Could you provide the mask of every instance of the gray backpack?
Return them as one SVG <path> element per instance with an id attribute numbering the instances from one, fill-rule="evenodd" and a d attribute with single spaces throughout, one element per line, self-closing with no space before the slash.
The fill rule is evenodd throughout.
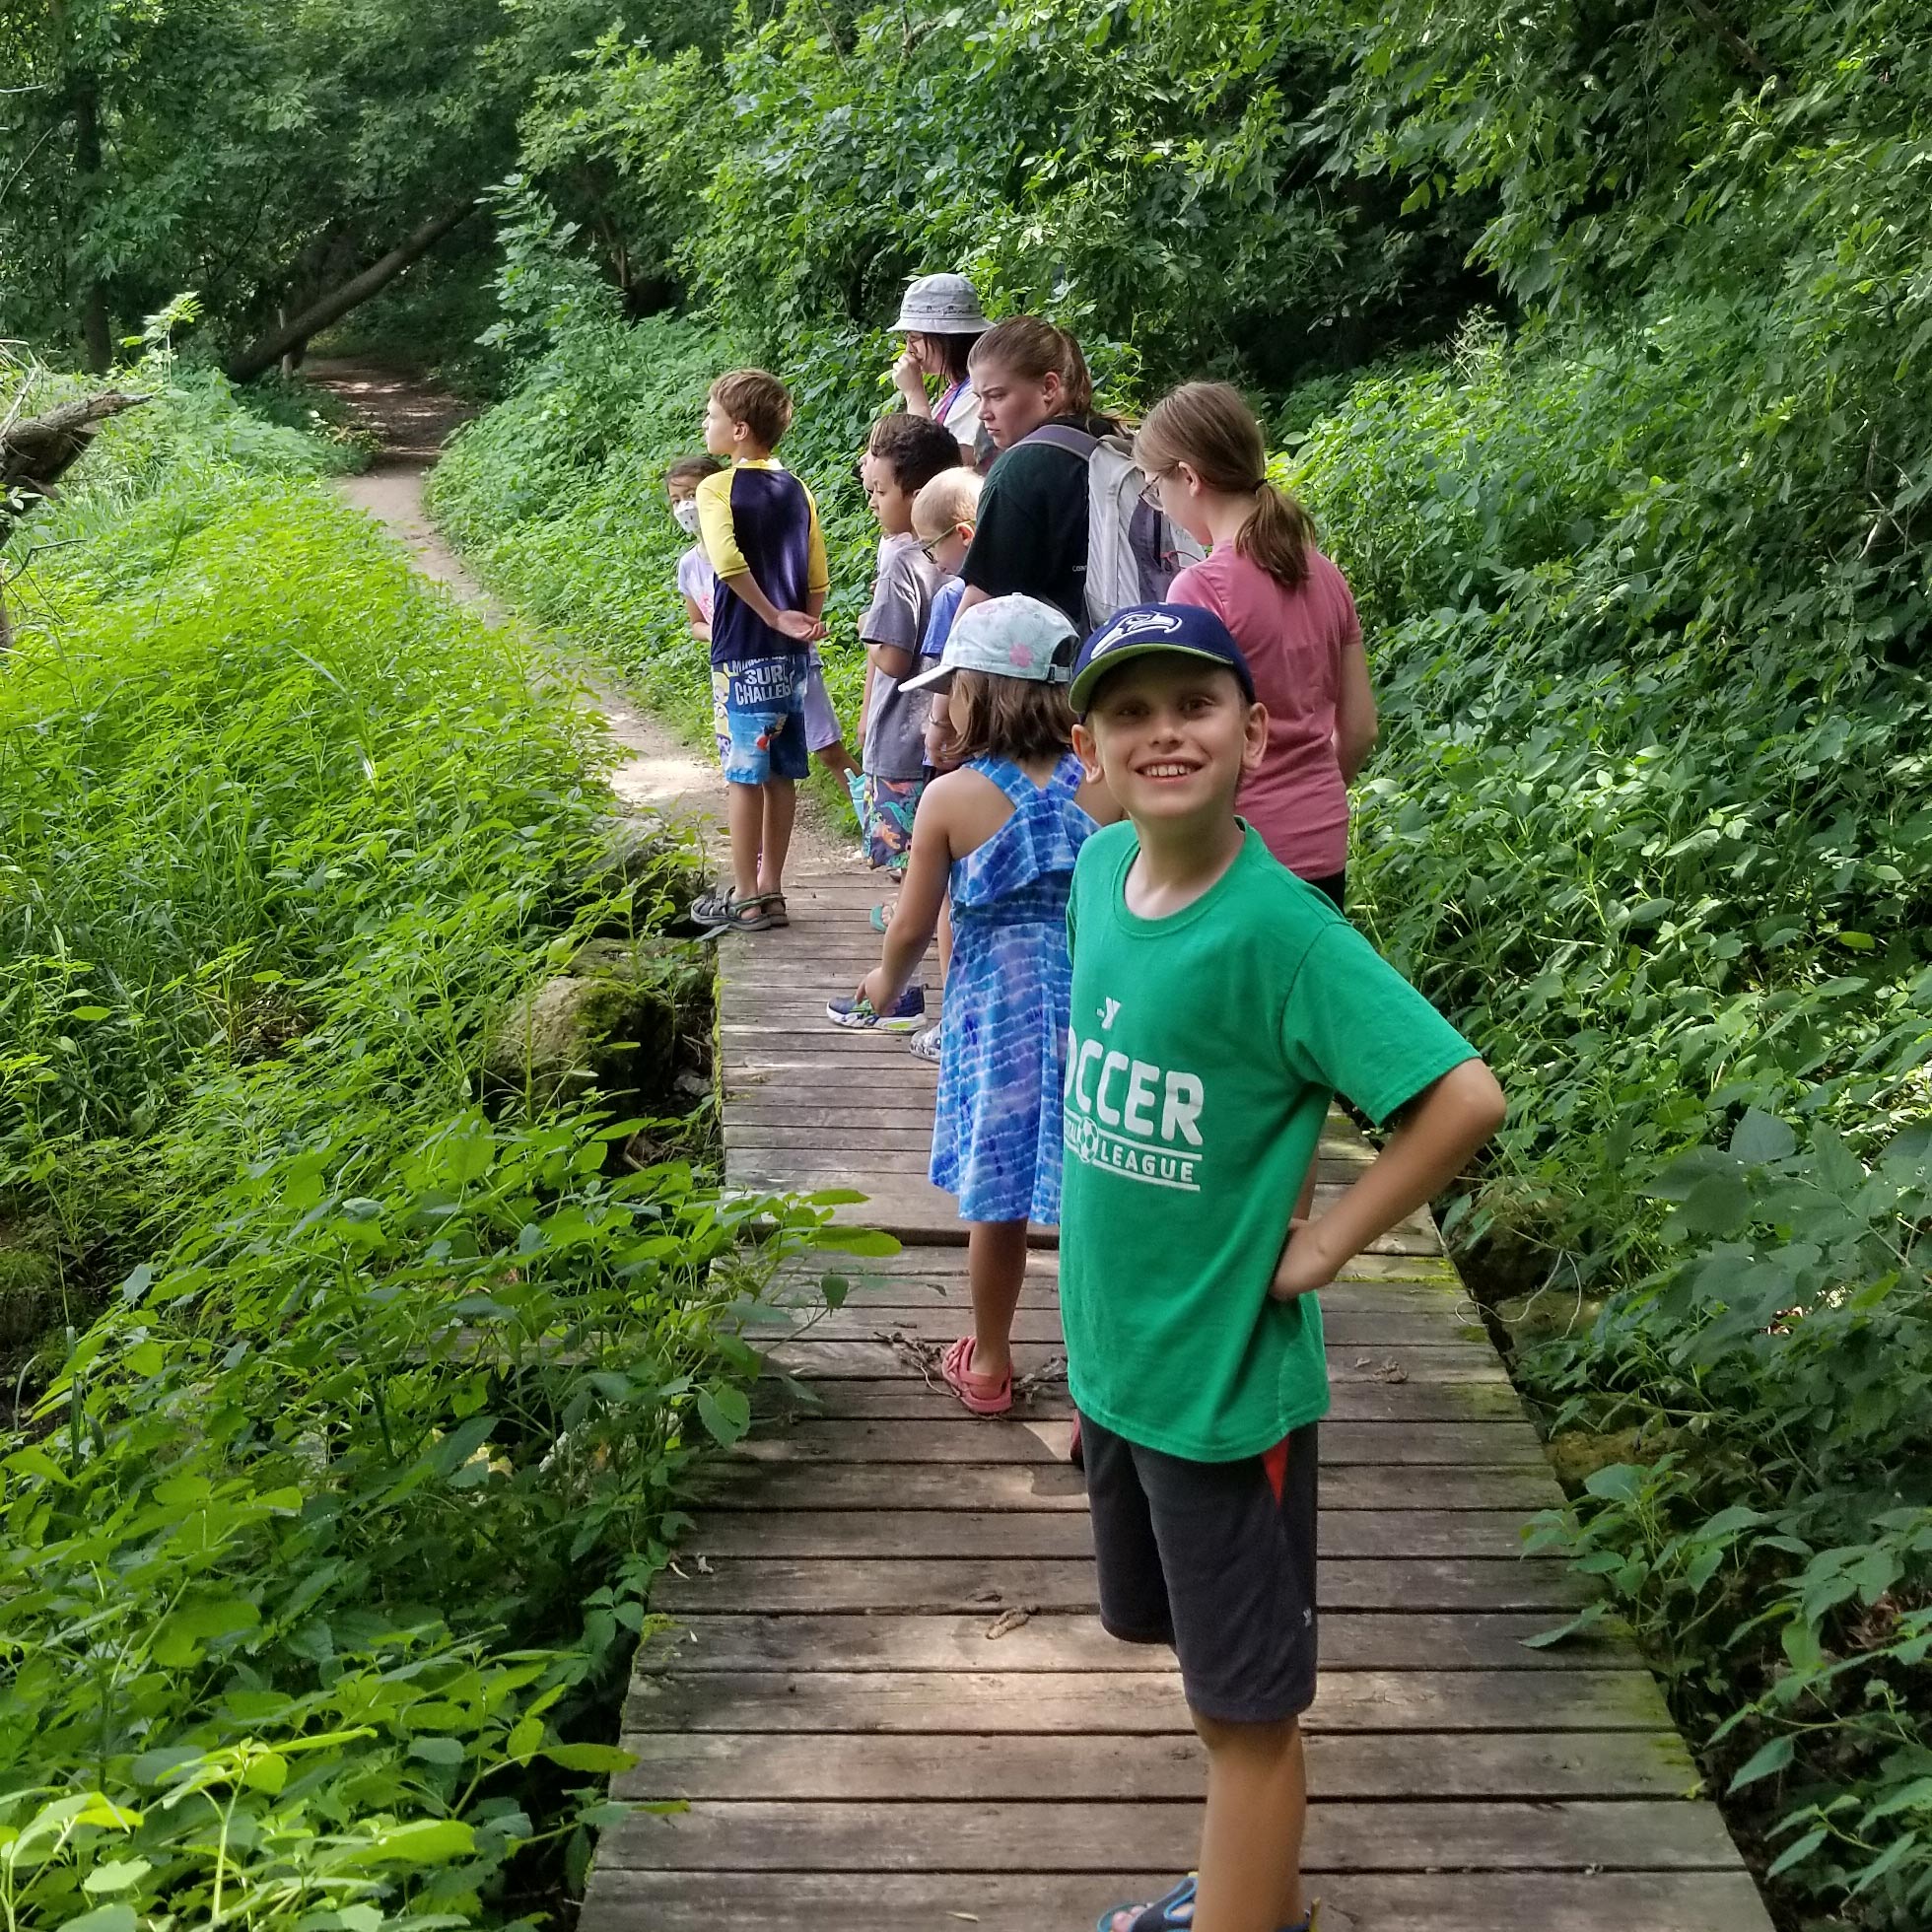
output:
<path id="1" fill-rule="evenodd" d="M 1086 466 L 1088 486 L 1088 561 L 1084 592 L 1088 626 L 1096 629 L 1125 607 L 1164 599 L 1178 571 L 1205 557 L 1202 547 L 1173 521 L 1143 501 L 1144 478 L 1133 460 L 1130 441 L 1118 434 L 1097 438 L 1072 426 L 1055 423 L 1036 430 L 1021 441 L 1047 444 L 1079 457 Z"/>

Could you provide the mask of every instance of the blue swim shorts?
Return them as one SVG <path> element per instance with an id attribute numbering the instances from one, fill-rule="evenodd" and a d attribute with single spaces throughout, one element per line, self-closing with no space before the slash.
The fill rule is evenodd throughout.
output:
<path id="1" fill-rule="evenodd" d="M 804 717 L 806 658 L 801 653 L 754 659 L 713 669 L 714 729 L 724 778 L 729 783 L 756 787 L 775 779 L 802 780 L 810 770 Z"/>

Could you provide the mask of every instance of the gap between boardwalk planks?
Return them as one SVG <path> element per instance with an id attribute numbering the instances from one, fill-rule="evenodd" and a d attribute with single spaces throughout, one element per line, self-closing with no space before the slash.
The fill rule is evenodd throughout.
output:
<path id="1" fill-rule="evenodd" d="M 1205 1757 L 1195 1738 L 947 1737 L 941 1750 L 931 1740 L 891 1736 L 635 1735 L 627 1746 L 641 1761 L 613 1781 L 612 1796 L 630 1800 L 1018 1802 L 1059 1800 L 1198 1802 L 1205 1776 Z M 1584 1736 L 1530 1734 L 1310 1735 L 1306 1746 L 1310 1784 L 1334 1799 L 1677 1799 L 1696 1784 L 1696 1772 L 1680 1739 L 1670 1732 L 1622 1732 Z"/>
<path id="2" fill-rule="evenodd" d="M 726 1614 L 696 1616 L 651 1637 L 641 1648 L 636 1668 L 644 1673 L 962 1670 L 1145 1672 L 1148 1652 L 1110 1637 L 1093 1619 L 1077 1615 L 1038 1615 L 1017 1624 L 989 1613 L 970 1616 L 796 1613 L 783 1617 Z M 1643 1672 L 1619 1625 L 1610 1624 L 1555 1646 L 1534 1647 L 1530 1640 L 1552 1627 L 1548 1616 L 1517 1613 L 1445 1614 L 1385 1612 L 1326 1613 L 1320 1631 L 1323 1672 L 1424 1667 L 1433 1671 L 1515 1670 L 1543 1676 L 1584 1669 Z"/>
<path id="3" fill-rule="evenodd" d="M 770 1557 L 705 1558 L 708 1569 L 696 1568 L 700 1552 L 692 1552 L 690 1570 L 675 1568 L 656 1580 L 653 1608 L 674 1616 L 721 1612 L 756 1615 L 818 1613 L 993 1615 L 1024 1606 L 1041 1613 L 1098 1613 L 1092 1560 L 1068 1558 L 813 1560 Z M 1325 1611 L 1504 1611 L 1549 1613 L 1552 1623 L 1590 1600 L 1584 1585 L 1561 1564 L 1484 1557 L 1322 1558 L 1318 1568 L 1318 1598 Z"/>
<path id="4" fill-rule="evenodd" d="M 859 1464 L 875 1462 L 971 1463 L 1032 1463 L 1046 1457 L 1066 1457 L 1071 1424 L 1060 1419 L 1027 1420 L 996 1426 L 969 1420 L 863 1419 L 847 1420 L 809 1419 L 739 1442 L 735 1453 L 755 1461 Z M 1464 1464 L 1548 1470 L 1542 1447 L 1530 1425 L 1519 1416 L 1513 1420 L 1409 1423 L 1328 1421 L 1322 1425 L 1322 1460 L 1325 1471 L 1340 1464 L 1451 1467 Z"/>

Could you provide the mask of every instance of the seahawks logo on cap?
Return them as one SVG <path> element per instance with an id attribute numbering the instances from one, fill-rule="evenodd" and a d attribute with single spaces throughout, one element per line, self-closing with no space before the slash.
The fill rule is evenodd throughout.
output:
<path id="1" fill-rule="evenodd" d="M 1135 638 L 1150 634 L 1170 635 L 1182 629 L 1184 620 L 1171 612 L 1156 610 L 1128 612 L 1117 619 L 1113 625 L 1093 646 L 1090 656 L 1097 657 Z"/>

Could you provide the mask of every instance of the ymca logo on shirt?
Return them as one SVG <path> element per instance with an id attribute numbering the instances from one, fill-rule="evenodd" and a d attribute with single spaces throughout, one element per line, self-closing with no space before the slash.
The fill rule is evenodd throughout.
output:
<path id="1" fill-rule="evenodd" d="M 1200 1193 L 1204 1142 L 1199 1123 L 1205 1102 L 1205 1084 L 1199 1075 L 1181 1069 L 1164 1069 L 1118 1051 L 1105 1037 L 1121 1011 L 1120 1002 L 1110 999 L 1095 1012 L 1103 1037 L 1082 1039 L 1077 1027 L 1070 1028 L 1064 1093 L 1064 1144 L 1069 1157 L 1142 1183 Z"/>

